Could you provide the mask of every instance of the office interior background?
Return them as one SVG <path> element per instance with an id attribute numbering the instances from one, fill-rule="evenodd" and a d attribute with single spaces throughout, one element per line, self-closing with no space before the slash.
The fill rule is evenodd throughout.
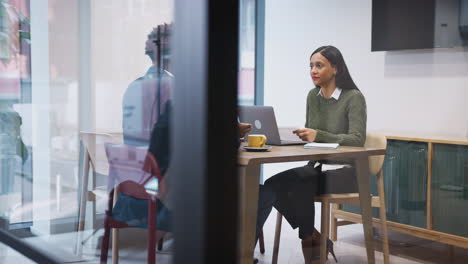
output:
<path id="1" fill-rule="evenodd" d="M 16 112 L 21 118 L 21 126 L 14 139 L 5 131 L 6 123 L 0 127 L 2 155 L 0 187 L 0 229 L 44 249 L 57 248 L 57 255 L 66 256 L 72 262 L 85 261 L 97 264 L 101 231 L 91 234 L 102 222 L 102 215 L 107 205 L 105 198 L 96 201 L 97 218 L 89 201 L 83 239 L 88 238 L 80 255 L 76 254 L 76 242 L 80 178 L 83 161 L 79 131 L 93 131 L 115 134 L 122 133 L 122 99 L 129 84 L 146 73 L 152 62 L 145 54 L 145 43 L 150 32 L 159 25 L 175 25 L 175 0 L 104 0 L 100 1 L 22 0 L 0 0 L 0 105 L 5 112 Z M 309 75 L 309 56 L 318 46 L 333 45 L 341 50 L 355 82 L 367 99 L 367 130 L 410 137 L 427 136 L 457 138 L 461 142 L 468 142 L 468 46 L 380 51 L 372 51 L 372 0 L 321 0 L 267 1 L 241 0 L 239 4 L 238 104 L 260 104 L 273 106 L 278 124 L 284 127 L 304 127 L 307 93 L 314 87 Z M 466 238 L 456 248 L 393 232 L 394 247 L 400 243 L 425 250 L 431 248 L 442 256 L 433 263 L 465 263 L 468 259 L 468 221 L 468 214 L 456 211 L 468 205 L 467 189 L 456 190 L 460 207 L 445 211 L 433 210 L 435 216 L 443 219 L 433 222 L 439 231 Z M 445 188 L 468 188 L 468 144 L 460 144 L 446 154 L 456 158 L 456 180 L 443 181 L 445 176 L 433 176 Z M 281 263 L 300 263 L 300 247 L 292 228 L 284 236 Z M 121 258 L 123 263 L 145 263 L 145 243 L 132 255 L 132 243 L 122 243 Z M 275 214 L 271 213 L 265 232 L 267 252 L 265 257 L 256 250 L 255 254 L 262 263 L 270 263 Z M 5 244 L 0 244 L 0 263 L 27 263 L 31 262 Z M 417 213 L 400 214 L 394 211 L 394 221 L 416 226 L 425 221 L 426 211 L 417 209 Z M 395 256 L 396 263 L 432 263 L 423 255 L 405 250 L 400 256 Z M 305 162 L 264 165 L 262 172 L 264 179 Z M 11 154 L 11 149 L 19 138 L 24 143 L 27 155 Z M 406 186 L 402 191 L 421 190 L 421 186 L 411 187 L 388 180 L 387 184 L 395 188 Z M 353 262 L 340 258 L 343 263 L 363 263 L 366 249 L 361 245 L 361 258 L 351 258 Z M 170 247 L 156 257 L 168 263 L 172 260 Z M 351 225 L 347 229 L 362 235 L 361 225 Z M 97 182 L 103 184 L 107 179 L 97 176 Z M 392 192 L 398 202 L 405 199 Z M 345 240 L 337 249 L 348 247 Z M 442 193 L 434 199 L 445 199 Z M 360 244 L 350 239 L 352 246 Z M 166 65 L 171 72 L 171 63 Z M 128 234 L 134 240 L 136 235 Z"/>

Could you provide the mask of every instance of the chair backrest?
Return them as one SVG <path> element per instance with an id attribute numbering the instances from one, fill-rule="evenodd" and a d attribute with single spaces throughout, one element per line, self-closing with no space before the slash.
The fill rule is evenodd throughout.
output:
<path id="1" fill-rule="evenodd" d="M 380 133 L 372 132 L 367 132 L 366 138 L 365 147 L 370 148 L 382 148 L 386 149 L 387 143 L 387 141 L 385 135 Z M 381 155 L 377 156 L 370 156 L 369 159 L 369 173 L 373 175 L 377 175 L 380 171 L 382 168 L 384 161 L 385 155 Z"/>
<path id="2" fill-rule="evenodd" d="M 145 199 L 147 198 L 147 194 L 144 188 L 144 184 L 153 177 L 161 178 L 161 174 L 154 156 L 144 147 L 140 147 L 121 144 L 114 144 L 108 143 L 104 145 L 109 165 L 109 177 L 110 183 L 108 187 L 109 191 L 116 186 L 123 186 L 119 187 L 119 191 L 136 198 Z"/>
<path id="3" fill-rule="evenodd" d="M 89 132 L 80 132 L 80 138 L 82 143 L 84 147 L 84 153 L 88 155 L 92 165 L 94 171 L 100 174 L 104 175 L 108 175 L 109 167 L 105 151 L 104 145 L 107 143 L 116 143 L 114 137 L 108 134 Z"/>

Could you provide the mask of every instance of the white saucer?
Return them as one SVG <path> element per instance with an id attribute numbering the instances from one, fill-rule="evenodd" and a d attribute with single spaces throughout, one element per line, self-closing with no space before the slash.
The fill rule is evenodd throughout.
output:
<path id="1" fill-rule="evenodd" d="M 243 149 L 250 152 L 266 152 L 271 150 L 272 146 L 268 145 L 265 145 L 265 147 L 252 147 L 244 146 Z"/>

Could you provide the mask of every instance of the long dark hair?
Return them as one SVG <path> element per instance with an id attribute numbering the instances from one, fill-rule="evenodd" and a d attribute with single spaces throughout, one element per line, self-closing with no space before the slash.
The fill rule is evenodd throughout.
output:
<path id="1" fill-rule="evenodd" d="M 330 46 L 324 46 L 320 47 L 313 52 L 310 57 L 311 58 L 314 54 L 319 53 L 326 58 L 327 58 L 331 65 L 336 68 L 337 72 L 335 78 L 336 86 L 342 89 L 355 89 L 359 90 L 354 82 L 351 77 L 349 73 L 348 69 L 341 53 L 336 47 L 328 45 Z"/>

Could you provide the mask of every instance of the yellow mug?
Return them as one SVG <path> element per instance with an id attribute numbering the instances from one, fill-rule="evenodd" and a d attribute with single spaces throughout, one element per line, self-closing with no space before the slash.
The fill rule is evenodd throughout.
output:
<path id="1" fill-rule="evenodd" d="M 267 139 L 265 135 L 253 134 L 248 136 L 248 147 L 263 148 L 265 147 L 265 144 Z"/>

